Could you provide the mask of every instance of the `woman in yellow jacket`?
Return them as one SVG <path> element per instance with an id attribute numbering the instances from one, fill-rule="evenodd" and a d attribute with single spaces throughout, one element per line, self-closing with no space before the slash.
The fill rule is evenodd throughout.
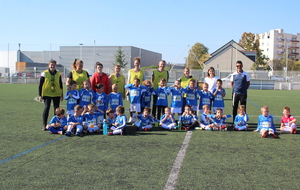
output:
<path id="1" fill-rule="evenodd" d="M 63 88 L 61 76 L 60 72 L 56 69 L 56 61 L 54 60 L 50 60 L 48 66 L 48 70 L 45 70 L 42 74 L 40 79 L 39 90 L 38 88 L 39 94 L 39 99 L 40 103 L 43 99 L 44 102 L 43 121 L 43 126 L 42 130 L 46 130 L 46 126 L 48 123 L 48 118 L 51 102 L 52 101 L 53 101 L 54 109 L 54 113 L 57 107 L 59 107 L 60 103 L 63 99 Z"/>

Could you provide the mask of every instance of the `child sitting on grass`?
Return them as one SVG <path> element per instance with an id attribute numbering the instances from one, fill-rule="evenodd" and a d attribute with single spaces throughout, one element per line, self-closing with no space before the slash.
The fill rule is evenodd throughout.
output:
<path id="1" fill-rule="evenodd" d="M 190 106 L 188 105 L 186 105 L 185 108 L 184 114 L 183 112 L 181 119 L 182 123 L 182 130 L 186 130 L 186 131 L 191 129 L 195 129 L 195 127 L 199 127 L 199 122 L 196 120 L 198 120 L 197 115 L 195 115 L 193 114 Z"/>
<path id="2" fill-rule="evenodd" d="M 96 109 L 100 110 L 99 109 L 96 105 L 92 104 L 89 104 L 88 106 L 84 108 L 84 110 L 82 114 L 84 116 L 85 120 L 83 123 L 84 128 L 87 129 L 87 132 L 92 133 L 97 133 L 100 129 L 101 126 L 99 122 L 98 124 L 98 117 L 100 116 L 101 112 L 95 112 Z"/>
<path id="3" fill-rule="evenodd" d="M 290 108 L 288 107 L 284 107 L 283 110 L 283 115 L 281 121 L 281 125 L 280 130 L 283 132 L 290 132 L 291 134 L 295 134 L 297 133 L 296 118 L 295 118 L 291 115 L 290 114 Z"/>
<path id="4" fill-rule="evenodd" d="M 245 132 L 248 128 L 248 124 L 247 123 L 249 120 L 248 116 L 245 112 L 245 105 L 240 105 L 238 109 L 238 113 L 240 113 L 235 117 L 234 124 L 234 130 L 237 131 L 245 130 Z"/>
<path id="5" fill-rule="evenodd" d="M 108 128 L 112 128 L 110 127 L 114 126 L 114 124 L 116 120 L 115 114 L 113 109 L 111 108 L 109 108 L 106 112 L 107 118 L 107 122 Z"/>
<path id="6" fill-rule="evenodd" d="M 262 138 L 265 138 L 268 134 L 274 138 L 278 138 L 278 136 L 274 133 L 277 132 L 273 121 L 273 117 L 269 114 L 269 110 L 267 106 L 262 106 L 261 109 L 262 116 L 261 114 L 258 118 L 258 122 L 257 129 L 253 131 L 256 132 L 260 132 Z"/>
<path id="7" fill-rule="evenodd" d="M 146 131 L 148 131 L 153 127 L 154 119 L 150 114 L 151 113 L 151 109 L 150 107 L 146 107 L 145 109 L 144 107 L 143 114 L 137 116 L 138 119 L 140 119 L 133 124 L 136 126 L 137 126 L 138 130 L 143 131 L 141 130 Z"/>
<path id="8" fill-rule="evenodd" d="M 212 129 L 214 125 L 213 121 L 212 116 L 210 113 L 210 110 L 208 105 L 203 105 L 204 106 L 202 108 L 203 112 L 200 117 L 200 126 L 202 129 L 203 130 L 212 130 Z"/>
<path id="9" fill-rule="evenodd" d="M 127 119 L 125 113 L 124 115 L 125 110 L 123 106 L 118 106 L 116 109 L 117 116 L 116 121 L 114 124 L 115 125 L 111 127 L 111 131 L 112 129 L 113 131 L 108 133 L 108 135 L 114 135 L 118 134 L 123 135 L 124 133 L 125 132 Z"/>
<path id="10" fill-rule="evenodd" d="M 222 109 L 218 108 L 216 111 L 216 115 L 213 117 L 214 123 L 213 130 L 227 130 L 228 124 L 226 122 L 227 119 L 231 117 L 230 115 L 223 115 L 223 113 Z"/>
<path id="11" fill-rule="evenodd" d="M 83 128 L 83 123 L 84 117 L 82 115 L 83 109 L 80 105 L 76 105 L 74 108 L 74 115 L 70 116 L 68 120 L 68 128 L 65 134 L 65 135 L 70 137 L 75 132 L 77 136 L 82 136 Z"/>
<path id="12" fill-rule="evenodd" d="M 65 116 L 65 110 L 62 108 L 56 108 L 55 113 L 57 115 L 53 116 L 53 117 L 50 122 L 49 125 L 46 126 L 46 129 L 48 129 L 51 135 L 52 134 L 60 134 L 62 135 L 67 128 L 67 120 Z"/>
<path id="13" fill-rule="evenodd" d="M 164 116 L 163 114 L 160 120 L 160 123 L 159 124 L 162 128 L 170 130 L 175 129 L 176 129 L 176 124 L 174 116 L 171 114 L 171 110 L 170 107 L 165 107 L 164 112 L 165 112 Z"/>

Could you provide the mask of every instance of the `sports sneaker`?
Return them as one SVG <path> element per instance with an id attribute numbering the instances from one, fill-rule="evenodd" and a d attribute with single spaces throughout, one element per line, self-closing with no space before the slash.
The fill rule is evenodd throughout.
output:
<path id="1" fill-rule="evenodd" d="M 293 134 L 296 134 L 297 132 L 296 128 L 292 128 L 291 132 L 289 133 Z"/>
<path id="2" fill-rule="evenodd" d="M 133 119 L 134 118 L 130 117 L 128 122 L 131 123 L 133 123 Z"/>
<path id="3" fill-rule="evenodd" d="M 278 136 L 273 133 L 271 134 L 270 135 L 274 138 L 278 138 Z"/>
<path id="4" fill-rule="evenodd" d="M 109 132 L 108 135 L 113 135 L 113 132 Z"/>
<path id="5" fill-rule="evenodd" d="M 149 129 L 148 128 L 144 128 L 143 131 L 149 131 Z"/>
<path id="6" fill-rule="evenodd" d="M 238 131 L 238 128 L 234 128 L 234 131 Z"/>
<path id="7" fill-rule="evenodd" d="M 262 135 L 261 137 L 264 138 L 267 136 L 267 131 L 265 131 Z"/>
<path id="8" fill-rule="evenodd" d="M 67 132 L 66 131 L 65 136 L 71 137 L 72 133 L 71 135 L 71 132 Z"/>

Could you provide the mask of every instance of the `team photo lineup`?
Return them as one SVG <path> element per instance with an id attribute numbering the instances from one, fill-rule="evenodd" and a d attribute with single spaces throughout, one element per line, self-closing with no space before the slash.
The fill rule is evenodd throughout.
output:
<path id="1" fill-rule="evenodd" d="M 210 67 L 203 82 L 198 82 L 190 73 L 189 68 L 185 68 L 181 77 L 168 87 L 169 73 L 165 68 L 167 63 L 163 60 L 158 63 L 158 68 L 153 70 L 151 77 L 151 81 L 146 79 L 144 70 L 140 68 L 141 62 L 140 57 L 134 57 L 134 68 L 128 71 L 127 81 L 121 73 L 121 65 L 114 65 L 114 73 L 109 76 L 103 72 L 103 64 L 96 62 L 96 72 L 91 76 L 83 68 L 83 60 L 75 59 L 72 65 L 73 70 L 68 74 L 66 83 L 67 91 L 64 95 L 62 79 L 60 73 L 56 68 L 56 60 L 50 60 L 48 65 L 49 69 L 43 72 L 38 89 L 39 95 L 39 101 L 44 102 L 43 121 L 43 129 L 52 134 L 59 134 L 69 136 L 82 136 L 89 133 L 102 133 L 106 135 L 125 135 L 128 123 L 135 127 L 137 131 L 150 131 L 154 127 L 159 127 L 166 130 L 204 130 L 221 131 L 229 128 L 235 131 L 247 131 L 249 127 L 249 118 L 246 112 L 247 90 L 250 85 L 250 75 L 242 69 L 244 64 L 240 61 L 236 61 L 236 71 L 232 75 L 230 81 L 232 92 L 226 96 L 232 96 L 232 112 L 226 115 L 224 112 L 226 91 L 222 86 L 222 80 L 216 76 L 214 68 Z M 269 114 L 269 106 L 261 106 L 261 114 L 258 118 L 256 132 L 260 132 L 262 138 L 269 136 L 278 139 L 278 134 L 283 132 L 297 134 L 296 118 L 291 115 L 290 107 L 284 107 L 279 132 L 274 125 L 273 116 Z M 48 119 L 51 101 L 54 107 L 54 115 L 49 123 Z M 60 107 L 60 101 L 67 100 L 67 106 L 66 110 Z M 129 101 L 130 105 L 128 109 L 124 107 L 123 101 Z M 129 109 L 130 117 L 128 120 L 124 112 Z M 226 122 L 228 118 L 233 118 L 233 124 Z"/>

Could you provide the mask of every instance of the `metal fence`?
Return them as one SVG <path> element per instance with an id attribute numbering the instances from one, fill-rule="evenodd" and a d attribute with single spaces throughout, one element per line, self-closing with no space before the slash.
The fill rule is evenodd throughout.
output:
<path id="1" fill-rule="evenodd" d="M 263 89 L 272 90 L 276 89 L 283 90 L 300 90 L 300 71 L 290 71 L 286 72 L 282 71 L 275 71 L 271 77 L 267 71 L 254 71 L 250 70 L 245 72 L 248 72 L 251 78 L 251 84 L 250 88 L 255 89 Z M 38 84 L 41 72 L 47 69 L 46 66 L 45 68 L 31 69 L 24 71 L 16 71 L 10 72 L 13 74 L 2 73 L 0 77 L 0 83 L 13 83 L 34 84 Z M 216 70 L 216 76 L 220 77 L 223 81 L 223 88 L 230 88 L 230 84 L 229 84 L 231 71 L 222 71 Z M 183 69 L 176 70 L 174 69 L 169 72 L 169 84 L 174 82 L 177 79 L 183 76 Z M 199 81 L 203 81 L 206 76 L 206 72 L 199 70 L 191 70 L 191 75 Z M 145 73 L 146 79 L 151 80 L 151 77 L 153 69 L 145 69 Z M 61 71 L 63 80 L 64 81 L 69 72 L 67 69 L 61 69 L 64 71 Z M 102 72 L 109 74 L 113 73 L 113 67 L 111 68 L 104 68 Z M 127 78 L 128 69 L 122 69 L 121 73 Z M 91 76 L 94 71 L 89 71 Z"/>

